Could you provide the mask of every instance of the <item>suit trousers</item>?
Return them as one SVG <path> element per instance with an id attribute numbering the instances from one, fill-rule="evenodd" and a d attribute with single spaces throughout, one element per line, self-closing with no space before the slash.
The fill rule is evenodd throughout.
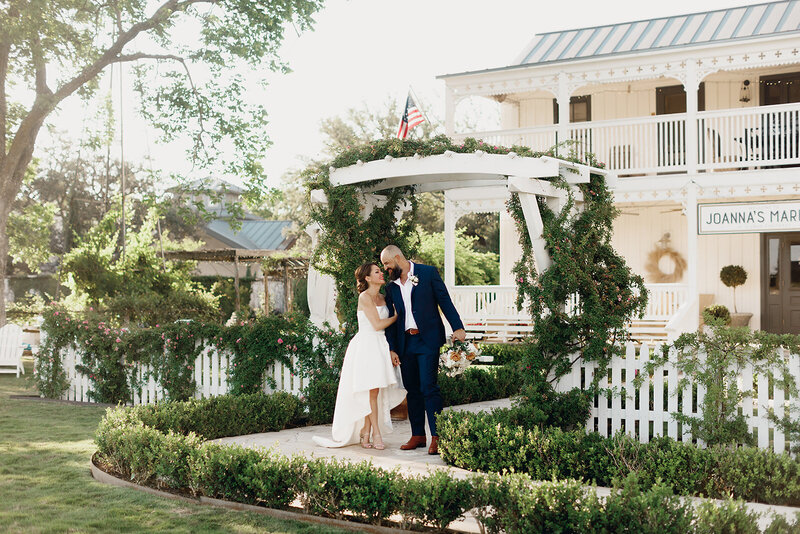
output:
<path id="1" fill-rule="evenodd" d="M 407 399 L 409 419 L 412 429 L 412 436 L 425 436 L 425 418 L 426 414 L 432 436 L 437 436 L 436 423 L 436 416 L 442 411 L 443 403 L 437 379 L 439 363 L 439 347 L 430 347 L 422 341 L 422 336 L 405 333 L 405 347 L 404 354 L 400 355 L 402 377 L 404 386 L 407 391 Z"/>

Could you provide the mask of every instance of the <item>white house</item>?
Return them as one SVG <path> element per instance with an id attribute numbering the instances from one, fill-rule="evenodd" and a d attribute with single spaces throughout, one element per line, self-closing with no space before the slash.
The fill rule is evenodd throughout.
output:
<path id="1" fill-rule="evenodd" d="M 523 145 L 542 151 L 568 139 L 574 143 L 559 151 L 591 152 L 619 177 L 615 190 L 616 203 L 622 213 L 615 223 L 614 244 L 635 271 L 644 276 L 652 296 L 646 319 L 673 333 L 696 328 L 700 306 L 713 301 L 734 309 L 733 291 L 718 280 L 721 267 L 731 264 L 743 265 L 749 275 L 746 284 L 736 290 L 736 310 L 754 314 L 749 326 L 775 332 L 800 333 L 800 68 L 800 0 L 786 0 L 755 5 L 536 35 L 511 66 L 440 76 L 446 84 L 446 126 L 453 138 L 476 137 L 498 145 Z M 510 219 L 503 211 L 501 199 L 480 199 L 464 190 L 447 193 L 446 221 L 450 228 L 464 211 L 499 211 L 501 215 L 501 288 L 452 288 L 463 304 L 481 301 L 507 303 L 514 290 L 509 271 L 516 258 L 516 238 Z M 464 100 L 475 96 L 496 102 L 503 130 L 456 133 L 455 124 Z M 446 271 L 446 281 L 453 287 L 454 277 Z M 492 313 L 505 314 L 509 310 L 496 308 Z M 477 309 L 466 312 L 477 317 L 482 313 Z"/>

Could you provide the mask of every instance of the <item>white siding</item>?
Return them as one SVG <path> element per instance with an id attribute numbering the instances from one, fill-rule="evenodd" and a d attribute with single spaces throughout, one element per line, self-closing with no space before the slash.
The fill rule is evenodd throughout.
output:
<path id="1" fill-rule="evenodd" d="M 735 301 L 739 312 L 754 313 L 750 325 L 754 329 L 760 328 L 761 298 L 760 279 L 760 234 L 698 235 L 698 294 L 714 294 L 714 302 L 725 305 L 733 312 L 733 291 L 719 281 L 719 272 L 723 266 L 732 264 L 741 265 L 748 273 L 748 280 L 744 286 L 737 288 Z M 658 240 L 666 233 L 670 233 L 672 247 L 687 260 L 688 238 L 686 219 L 680 211 L 671 211 L 678 206 L 663 206 L 637 207 L 626 206 L 621 208 L 623 213 L 615 220 L 612 244 L 625 259 L 634 272 L 643 276 L 647 283 L 652 283 L 645 270 L 648 255 L 657 245 Z M 675 282 L 688 283 L 686 272 L 681 280 Z"/>

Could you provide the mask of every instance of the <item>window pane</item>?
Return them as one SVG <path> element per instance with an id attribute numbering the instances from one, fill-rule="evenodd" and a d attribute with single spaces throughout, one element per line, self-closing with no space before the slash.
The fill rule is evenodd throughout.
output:
<path id="1" fill-rule="evenodd" d="M 800 288 L 800 243 L 791 243 L 790 248 L 790 288 Z"/>
<path id="2" fill-rule="evenodd" d="M 769 290 L 770 294 L 777 294 L 779 291 L 779 260 L 778 256 L 779 250 L 779 239 L 775 238 L 776 239 L 769 239 Z"/>

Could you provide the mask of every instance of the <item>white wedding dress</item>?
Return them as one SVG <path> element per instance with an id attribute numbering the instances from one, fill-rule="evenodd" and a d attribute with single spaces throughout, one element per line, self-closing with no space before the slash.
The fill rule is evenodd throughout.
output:
<path id="1" fill-rule="evenodd" d="M 332 431 L 332 440 L 316 436 L 313 437 L 314 442 L 325 447 L 341 447 L 358 443 L 365 416 L 370 415 L 369 390 L 380 388 L 377 400 L 379 413 L 378 421 L 381 434 L 392 432 L 390 410 L 402 402 L 406 395 L 406 391 L 403 387 L 399 367 L 392 366 L 389 346 L 383 330 L 375 330 L 363 311 L 359 310 L 357 314 L 359 329 L 349 344 L 343 362 L 337 394 Z M 387 306 L 377 306 L 380 319 L 388 318 L 389 314 Z"/>

